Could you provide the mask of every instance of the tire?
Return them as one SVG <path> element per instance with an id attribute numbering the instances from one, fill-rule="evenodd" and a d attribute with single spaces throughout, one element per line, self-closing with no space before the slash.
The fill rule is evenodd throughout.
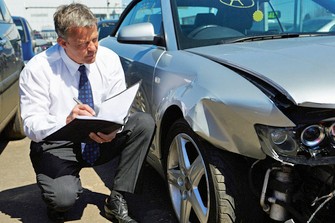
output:
<path id="1" fill-rule="evenodd" d="M 261 218 L 262 213 L 257 215 L 256 209 L 260 210 L 258 202 L 253 198 L 249 189 L 247 179 L 248 165 L 242 161 L 241 157 L 230 153 L 221 151 L 212 147 L 201 141 L 197 135 L 192 130 L 184 119 L 180 119 L 173 124 L 170 129 L 166 140 L 164 160 L 166 178 L 171 200 L 176 216 L 180 223 L 197 222 L 205 223 L 208 222 L 222 222 L 226 223 L 241 222 L 263 222 Z"/>
<path id="2" fill-rule="evenodd" d="M 23 123 L 21 117 L 20 110 L 19 106 L 18 108 L 15 115 L 11 121 L 9 123 L 4 130 L 4 134 L 6 139 L 11 140 L 17 140 L 22 139 L 26 137 L 23 128 Z"/>

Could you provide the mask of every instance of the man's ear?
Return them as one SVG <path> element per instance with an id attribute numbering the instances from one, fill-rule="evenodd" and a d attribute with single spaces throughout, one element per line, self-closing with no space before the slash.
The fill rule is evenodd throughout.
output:
<path id="1" fill-rule="evenodd" d="M 59 37 L 57 38 L 57 42 L 61 47 L 66 48 L 66 42 L 63 38 Z"/>

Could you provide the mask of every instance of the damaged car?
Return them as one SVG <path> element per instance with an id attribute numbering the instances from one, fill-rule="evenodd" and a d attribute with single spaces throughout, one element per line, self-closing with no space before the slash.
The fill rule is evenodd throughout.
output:
<path id="1" fill-rule="evenodd" d="M 303 29 L 304 24 L 319 17 L 333 17 L 335 13 L 335 0 L 134 0 L 127 6 L 112 34 L 100 41 L 100 45 L 110 48 L 120 56 L 128 86 L 143 80 L 132 109 L 150 113 L 155 120 L 157 128 L 147 159 L 166 181 L 167 189 L 177 218 L 181 223 L 194 222 L 271 222 L 335 222 L 335 216 L 332 212 L 335 208 L 335 70 L 333 63 L 335 56 L 335 32 Z"/>

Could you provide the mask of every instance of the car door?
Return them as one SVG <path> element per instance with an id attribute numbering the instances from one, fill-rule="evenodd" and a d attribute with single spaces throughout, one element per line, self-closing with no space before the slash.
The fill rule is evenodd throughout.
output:
<path id="1" fill-rule="evenodd" d="M 17 111 L 19 103 L 18 81 L 20 73 L 24 65 L 23 63 L 22 56 L 20 36 L 8 10 L 7 9 L 3 0 L 0 0 L 0 132 L 15 115 Z"/>
<path id="2" fill-rule="evenodd" d="M 165 51 L 165 48 L 157 45 L 147 44 L 124 44 L 117 42 L 114 36 L 115 46 L 113 43 L 113 49 L 120 57 L 125 73 L 127 83 L 129 86 L 134 84 L 140 80 L 142 80 L 141 87 L 137 98 L 141 104 L 142 110 L 150 113 L 153 108 L 149 106 L 152 95 L 152 88 L 153 76 L 157 62 Z M 152 24 L 154 28 L 155 35 L 161 35 L 163 31 L 162 28 L 162 13 L 160 0 L 144 0 L 139 2 L 131 8 L 125 19 L 124 17 L 118 29 L 119 30 L 123 27 L 134 24 L 148 22 Z"/>

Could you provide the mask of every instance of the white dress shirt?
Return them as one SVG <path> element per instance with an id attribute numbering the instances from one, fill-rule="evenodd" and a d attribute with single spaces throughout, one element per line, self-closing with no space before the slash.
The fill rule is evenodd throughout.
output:
<path id="1" fill-rule="evenodd" d="M 65 125 L 67 117 L 76 104 L 72 97 L 78 97 L 78 91 L 80 74 L 78 70 L 80 65 L 69 58 L 62 47 L 57 44 L 45 51 L 38 54 L 29 61 L 21 73 L 20 78 L 20 90 L 21 116 L 23 120 L 25 134 L 32 140 L 39 143 L 44 138 Z M 115 94 L 119 93 L 126 88 L 124 73 L 118 56 L 112 51 L 104 47 L 99 46 L 96 57 L 96 62 L 89 64 L 85 64 L 88 78 L 90 81 L 93 95 L 94 105 L 94 110 L 98 113 L 101 102 Z"/>

